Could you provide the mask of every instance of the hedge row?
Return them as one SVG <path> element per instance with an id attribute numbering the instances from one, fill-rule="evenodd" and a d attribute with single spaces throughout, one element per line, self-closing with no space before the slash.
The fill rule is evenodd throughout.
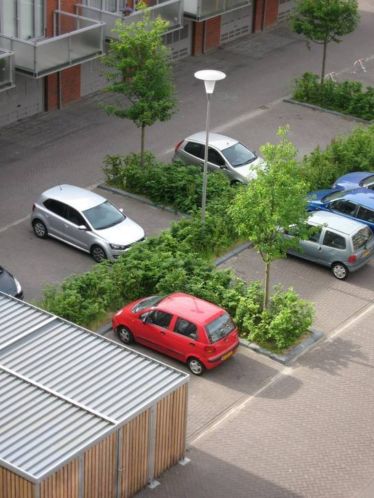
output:
<path id="1" fill-rule="evenodd" d="M 368 87 L 364 90 L 361 82 L 353 81 L 336 82 L 329 80 L 321 84 L 317 75 L 310 73 L 304 73 L 303 77 L 296 79 L 293 94 L 293 98 L 298 101 L 316 105 L 328 109 L 334 110 L 370 121 L 374 119 L 374 87 Z"/>

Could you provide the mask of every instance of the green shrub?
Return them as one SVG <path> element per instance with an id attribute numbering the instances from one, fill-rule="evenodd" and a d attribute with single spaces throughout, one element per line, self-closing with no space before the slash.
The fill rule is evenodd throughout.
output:
<path id="1" fill-rule="evenodd" d="M 361 82 L 353 81 L 335 82 L 330 80 L 326 80 L 321 84 L 317 75 L 310 73 L 306 73 L 300 78 L 295 80 L 293 95 L 293 99 L 303 102 L 334 110 L 370 121 L 374 119 L 374 87 L 369 87 L 364 90 Z"/>
<path id="2" fill-rule="evenodd" d="M 308 184 L 311 190 L 330 188 L 333 182 L 339 177 L 347 173 L 354 171 L 374 171 L 374 124 L 367 127 L 358 127 L 347 137 L 338 137 L 334 139 L 325 151 L 321 151 L 319 147 L 309 155 L 305 156 L 301 164 L 302 175 Z"/>
<path id="3" fill-rule="evenodd" d="M 236 310 L 235 319 L 241 331 L 242 335 L 264 347 L 270 347 L 276 351 L 281 351 L 293 344 L 301 336 L 308 330 L 312 323 L 314 315 L 314 309 L 312 304 L 300 299 L 293 289 L 289 289 L 285 291 L 279 286 L 274 286 L 274 291 L 271 297 L 268 310 L 263 310 L 262 304 L 264 291 L 261 282 L 252 282 L 249 287 L 245 295 L 240 298 Z"/>

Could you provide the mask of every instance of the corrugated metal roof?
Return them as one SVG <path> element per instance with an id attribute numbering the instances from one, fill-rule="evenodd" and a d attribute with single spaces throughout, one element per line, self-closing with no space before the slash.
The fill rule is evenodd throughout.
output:
<path id="1" fill-rule="evenodd" d="M 164 364 L 27 304 L 0 293 L 0 367 L 4 367 L 0 383 L 6 397 L 0 398 L 1 441 L 0 446 L 0 460 L 37 480 L 41 478 L 53 466 L 71 457 L 71 453 L 91 443 L 92 438 L 99 438 L 111 428 L 124 423 L 187 381 L 189 376 Z M 54 422 L 52 414 L 65 406 L 69 407 L 68 414 L 74 418 L 74 428 L 69 434 L 69 422 L 64 433 L 65 420 Z M 42 418 L 35 424 L 27 425 L 25 414 L 36 409 L 39 401 L 43 403 Z M 43 439 L 43 420 L 46 421 L 45 434 L 60 435 L 63 445 L 51 454 L 48 449 L 54 444 L 47 437 Z M 15 404 L 8 416 L 12 418 L 12 425 L 2 423 L 2 410 Z M 13 436 L 12 430 L 19 427 L 21 438 Z M 40 431 L 40 437 L 34 437 L 34 430 Z M 13 385 L 19 387 L 13 396 Z M 72 443 L 67 443 L 70 434 Z"/>

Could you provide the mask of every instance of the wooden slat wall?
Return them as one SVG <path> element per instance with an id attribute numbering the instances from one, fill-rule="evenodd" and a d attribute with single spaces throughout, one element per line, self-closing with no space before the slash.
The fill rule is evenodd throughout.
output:
<path id="1" fill-rule="evenodd" d="M 84 453 L 84 498 L 111 498 L 115 496 L 115 485 L 117 472 L 116 465 L 116 433 L 114 433 Z"/>
<path id="2" fill-rule="evenodd" d="M 147 484 L 148 448 L 149 411 L 146 411 L 127 424 L 122 429 L 123 433 L 122 442 L 122 477 L 120 483 L 120 498 L 128 498 L 132 496 Z"/>
<path id="3" fill-rule="evenodd" d="M 41 489 L 40 498 L 79 498 L 79 461 L 77 459 L 70 462 L 53 474 L 41 482 Z"/>
<path id="4" fill-rule="evenodd" d="M 0 467 L 0 498 L 34 498 L 34 484 L 19 476 L 7 469 Z"/>
<path id="5" fill-rule="evenodd" d="M 165 470 L 177 462 L 184 456 L 185 450 L 187 411 L 187 395 L 188 393 L 187 384 L 185 384 L 165 398 L 158 402 L 157 407 L 156 434 L 155 462 L 154 473 L 156 478 Z"/>

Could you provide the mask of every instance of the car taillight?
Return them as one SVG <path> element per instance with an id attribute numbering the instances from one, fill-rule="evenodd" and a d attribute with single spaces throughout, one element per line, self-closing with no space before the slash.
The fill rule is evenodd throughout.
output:
<path id="1" fill-rule="evenodd" d="M 178 143 L 177 144 L 175 147 L 175 152 L 177 152 L 177 151 L 183 142 L 183 140 Z"/>
<path id="2" fill-rule="evenodd" d="M 213 346 L 205 346 L 204 349 L 204 351 L 208 353 L 212 353 L 216 352 L 216 348 Z"/>
<path id="3" fill-rule="evenodd" d="M 357 256 L 356 255 L 352 255 L 348 257 L 348 262 L 352 264 L 356 262 L 357 258 Z"/>

